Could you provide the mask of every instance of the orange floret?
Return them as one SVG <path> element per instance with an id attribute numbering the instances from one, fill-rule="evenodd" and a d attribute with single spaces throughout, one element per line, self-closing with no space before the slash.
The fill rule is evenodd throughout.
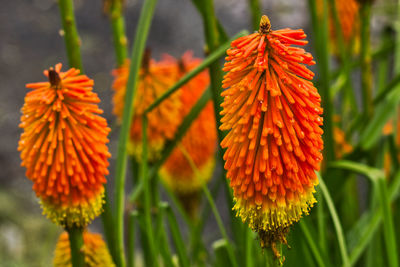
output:
<path id="1" fill-rule="evenodd" d="M 300 219 L 303 214 L 308 214 L 309 209 L 315 202 L 314 187 L 318 182 L 315 170 L 319 170 L 322 157 L 323 142 L 321 136 L 323 132 L 320 127 L 323 122 L 321 115 L 323 111 L 320 105 L 321 97 L 311 81 L 314 75 L 305 65 L 315 65 L 311 54 L 296 46 L 302 46 L 307 44 L 303 30 L 284 29 L 280 30 L 272 30 L 268 17 L 264 15 L 260 21 L 260 31 L 234 40 L 227 52 L 226 62 L 223 70 L 227 72 L 223 81 L 223 88 L 228 88 L 221 93 L 224 98 L 220 130 L 229 131 L 220 145 L 226 149 L 224 157 L 227 176 L 233 189 L 236 203 L 234 208 L 243 221 L 248 223 L 251 228 L 259 233 L 262 246 L 279 241 L 283 242 L 287 227 Z"/>
<path id="2" fill-rule="evenodd" d="M 96 105 L 101 101 L 92 90 L 94 82 L 85 75 L 80 75 L 80 70 L 72 68 L 65 72 L 61 72 L 62 64 L 56 64 L 55 69 L 51 68 L 43 73 L 50 81 L 26 84 L 32 90 L 27 93 L 23 107 L 20 127 L 24 129 L 20 139 L 18 149 L 21 153 L 22 165 L 27 168 L 26 175 L 33 183 L 33 188 L 36 194 L 40 198 L 44 212 L 52 221 L 63 226 L 84 226 L 101 213 L 104 189 L 105 177 L 108 173 L 108 160 L 110 154 L 106 145 L 108 141 L 107 136 L 110 130 L 105 119 L 99 115 L 104 112 Z"/>
<path id="3" fill-rule="evenodd" d="M 333 129 L 334 131 L 333 132 L 335 144 L 335 154 L 338 159 L 342 158 L 344 154 L 347 154 L 353 151 L 353 148 L 351 144 L 349 144 L 346 140 L 345 132 L 338 127 L 334 127 Z"/>

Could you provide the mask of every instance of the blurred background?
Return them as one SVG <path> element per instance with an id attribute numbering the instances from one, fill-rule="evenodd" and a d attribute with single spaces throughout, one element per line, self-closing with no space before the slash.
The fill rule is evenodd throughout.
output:
<path id="1" fill-rule="evenodd" d="M 60 34 L 61 24 L 57 2 L 53 0 L 39 0 L 9 1 L 1 0 L 0 12 L 0 154 L 0 266 L 50 266 L 53 249 L 61 229 L 52 224 L 42 216 L 38 201 L 31 189 L 32 183 L 25 177 L 24 168 L 20 167 L 20 160 L 17 145 L 21 131 L 18 127 L 24 96 L 26 92 L 25 83 L 44 81 L 43 70 L 60 62 L 67 66 L 64 42 Z M 111 134 L 109 147 L 113 156 L 110 160 L 110 174 L 108 178 L 111 184 L 113 180 L 118 133 L 114 117 L 111 113 L 111 71 L 115 66 L 115 62 L 110 25 L 108 19 L 102 12 L 102 0 L 75 0 L 77 26 L 82 42 L 82 54 L 85 73 L 95 81 L 95 90 L 102 100 L 100 106 L 113 130 Z M 192 50 L 197 57 L 203 57 L 204 40 L 203 27 L 199 14 L 189 0 L 163 0 L 158 2 L 147 45 L 152 50 L 152 54 L 157 60 L 164 53 L 179 57 L 187 50 Z M 307 1 L 285 0 L 263 0 L 262 5 L 262 12 L 270 17 L 274 29 L 290 27 L 295 28 L 303 28 L 310 37 L 311 42 L 306 49 L 312 52 L 312 36 Z M 242 0 L 215 0 L 216 14 L 230 36 L 243 29 L 251 30 L 251 18 L 247 2 Z M 395 15 L 391 1 L 376 1 L 373 12 L 372 29 L 372 36 L 379 36 L 379 32 L 386 26 L 390 26 Z M 125 14 L 128 37 L 130 45 L 138 17 L 142 1 L 134 0 L 126 0 Z M 101 223 L 99 219 L 89 227 L 96 231 L 101 231 Z M 204 231 L 211 235 L 217 230 L 210 226 L 210 231 Z"/>

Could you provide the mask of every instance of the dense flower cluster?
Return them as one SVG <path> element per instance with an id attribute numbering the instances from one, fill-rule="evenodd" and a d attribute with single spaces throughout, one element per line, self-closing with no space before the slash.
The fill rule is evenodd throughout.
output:
<path id="1" fill-rule="evenodd" d="M 101 101 L 92 90 L 94 82 L 85 75 L 81 75 L 79 70 L 72 68 L 65 72 L 61 72 L 62 64 L 58 64 L 54 67 L 44 72 L 50 81 L 26 84 L 32 90 L 27 93 L 23 107 L 20 127 L 24 129 L 20 139 L 18 149 L 21 153 L 22 165 L 26 167 L 26 176 L 33 181 L 33 188 L 40 199 L 45 213 L 52 221 L 63 226 L 84 226 L 101 213 L 103 200 L 105 177 L 108 173 L 108 160 L 110 154 L 106 145 L 108 141 L 107 136 L 110 130 L 105 119 L 99 115 L 104 112 L 96 105 Z"/>
<path id="2" fill-rule="evenodd" d="M 226 149 L 224 157 L 227 176 L 233 189 L 236 203 L 234 208 L 242 219 L 248 223 L 251 228 L 259 233 L 262 246 L 272 244 L 276 241 L 284 241 L 284 235 L 290 225 L 300 219 L 303 214 L 307 214 L 315 199 L 313 195 L 314 187 L 318 182 L 315 172 L 319 167 L 322 156 L 323 142 L 321 136 L 323 132 L 320 127 L 324 121 L 320 116 L 323 111 L 320 105 L 321 99 L 311 80 L 314 74 L 304 66 L 315 64 L 312 55 L 293 45 L 300 46 L 307 44 L 303 30 L 280 29 L 272 31 L 268 16 L 262 16 L 259 32 L 235 39 L 228 50 L 224 69 L 227 73 L 224 78 L 223 88 L 228 88 L 221 93 L 224 98 L 221 130 L 230 131 L 220 145 Z"/>

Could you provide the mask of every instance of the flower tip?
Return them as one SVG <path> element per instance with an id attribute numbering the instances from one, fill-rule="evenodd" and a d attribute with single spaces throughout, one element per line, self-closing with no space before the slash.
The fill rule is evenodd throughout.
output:
<path id="1" fill-rule="evenodd" d="M 271 28 L 271 24 L 269 19 L 267 15 L 263 15 L 261 18 L 260 22 L 259 33 L 262 34 L 266 34 L 270 32 Z"/>
<path id="2" fill-rule="evenodd" d="M 48 71 L 48 78 L 50 83 L 52 87 L 56 87 L 60 85 L 61 79 L 57 71 L 55 71 L 51 66 Z"/>

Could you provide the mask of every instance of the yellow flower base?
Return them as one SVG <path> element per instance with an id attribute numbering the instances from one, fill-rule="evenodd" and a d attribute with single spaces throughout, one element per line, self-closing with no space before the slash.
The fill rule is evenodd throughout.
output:
<path id="1" fill-rule="evenodd" d="M 215 161 L 213 157 L 196 171 L 194 171 L 192 177 L 179 177 L 175 175 L 170 174 L 166 169 L 167 168 L 163 168 L 159 171 L 163 180 L 172 191 L 179 193 L 187 194 L 201 190 L 202 186 L 210 180 L 212 176 L 212 172 L 214 171 Z"/>
<path id="2" fill-rule="evenodd" d="M 299 200 L 288 205 L 285 203 L 278 204 L 276 202 L 269 206 L 257 205 L 253 203 L 248 203 L 244 200 L 239 200 L 235 198 L 236 205 L 232 208 L 237 211 L 236 215 L 241 217 L 242 221 L 248 223 L 250 228 L 256 232 L 265 231 L 274 231 L 278 229 L 282 229 L 288 227 L 295 222 L 299 221 L 303 214 L 308 215 L 310 209 L 316 201 L 313 195 L 315 191 L 312 186 L 307 193 L 302 196 L 299 196 Z"/>
<path id="3" fill-rule="evenodd" d="M 40 202 L 43 209 L 43 214 L 48 218 L 54 223 L 63 227 L 84 227 L 90 223 L 94 218 L 101 214 L 104 201 L 103 199 L 104 195 L 104 188 L 100 194 L 88 202 L 72 206 L 60 206 L 49 203 L 41 200 Z"/>
<path id="4" fill-rule="evenodd" d="M 165 141 L 166 140 L 160 140 L 158 141 L 153 141 L 149 143 L 147 153 L 148 161 L 150 162 L 154 162 L 160 158 L 161 157 L 161 153 L 164 147 Z M 142 160 L 143 145 L 142 142 L 135 142 L 131 140 L 128 141 L 127 150 L 128 154 L 134 156 L 135 159 L 139 162 L 143 161 Z"/>

